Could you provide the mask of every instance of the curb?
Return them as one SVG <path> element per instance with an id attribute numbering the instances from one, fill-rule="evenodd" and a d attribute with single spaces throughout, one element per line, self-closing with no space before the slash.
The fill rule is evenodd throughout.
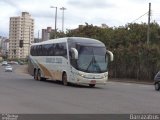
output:
<path id="1" fill-rule="evenodd" d="M 116 82 L 129 83 L 140 84 L 153 85 L 154 85 L 154 82 L 143 81 L 142 83 L 142 81 L 138 81 L 135 79 L 130 79 L 132 80 L 128 79 L 109 79 L 110 82 Z"/>

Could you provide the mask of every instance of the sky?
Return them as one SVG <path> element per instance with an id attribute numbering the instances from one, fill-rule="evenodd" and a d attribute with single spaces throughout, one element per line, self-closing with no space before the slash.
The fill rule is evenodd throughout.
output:
<path id="1" fill-rule="evenodd" d="M 58 30 L 62 30 L 62 10 L 60 10 L 61 7 L 65 7 L 66 9 L 64 12 L 64 30 L 77 28 L 80 25 L 85 25 L 85 23 L 92 24 L 97 26 L 101 26 L 101 24 L 105 24 L 109 26 L 110 27 L 114 27 L 125 26 L 126 24 L 134 22 L 139 23 L 145 22 L 146 24 L 148 21 L 148 14 L 144 14 L 148 12 L 149 8 L 149 4 L 151 1 L 151 22 L 155 21 L 160 24 L 160 0 L 0 0 L 0 14 L 1 12 L 0 19 L 0 36 L 9 37 L 9 19 L 10 17 L 21 16 L 21 12 L 29 12 L 34 20 L 35 22 L 35 38 L 38 37 L 38 31 L 39 31 L 41 35 L 41 30 L 50 27 L 54 28 L 55 26 L 55 8 L 51 8 L 51 6 L 57 7 L 57 26 Z"/>

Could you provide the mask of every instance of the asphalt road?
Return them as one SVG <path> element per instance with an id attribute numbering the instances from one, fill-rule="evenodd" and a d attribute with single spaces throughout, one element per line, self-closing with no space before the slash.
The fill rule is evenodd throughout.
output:
<path id="1" fill-rule="evenodd" d="M 70 113 L 75 114 L 105 113 L 105 114 L 114 113 L 118 114 L 123 113 L 160 113 L 160 92 L 155 91 L 153 85 L 136 84 L 132 83 L 108 82 L 108 85 L 96 86 L 95 88 L 91 88 L 82 86 L 64 86 L 60 84 L 54 82 L 42 81 L 37 81 L 33 80 L 32 76 L 31 76 L 22 72 L 23 66 L 18 65 L 14 65 L 14 72 L 4 72 L 4 67 L 0 65 L 0 113 L 32 113 L 38 114 L 42 113 L 49 114 L 66 114 Z"/>

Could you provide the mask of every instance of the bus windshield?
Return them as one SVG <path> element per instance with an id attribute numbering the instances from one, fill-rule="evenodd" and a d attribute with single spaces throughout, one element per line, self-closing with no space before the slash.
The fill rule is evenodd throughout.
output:
<path id="1" fill-rule="evenodd" d="M 85 46 L 79 45 L 77 51 L 78 49 L 79 57 L 77 61 L 77 69 L 82 70 L 80 71 L 91 73 L 98 73 L 107 72 L 107 68 L 108 62 L 107 63 L 108 59 L 108 56 L 106 56 L 106 48 L 104 47 L 89 46 Z"/>

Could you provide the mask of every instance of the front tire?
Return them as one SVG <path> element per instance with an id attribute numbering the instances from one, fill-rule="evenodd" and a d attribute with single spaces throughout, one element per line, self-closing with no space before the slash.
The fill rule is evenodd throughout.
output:
<path id="1" fill-rule="evenodd" d="M 68 84 L 67 78 L 67 74 L 65 73 L 63 73 L 62 77 L 62 81 L 63 85 L 67 86 Z"/>
<path id="2" fill-rule="evenodd" d="M 94 86 L 95 88 L 95 84 L 89 84 L 89 87 L 93 88 Z"/>
<path id="3" fill-rule="evenodd" d="M 155 90 L 158 91 L 160 90 L 160 83 L 158 82 L 156 82 L 155 85 Z"/>

